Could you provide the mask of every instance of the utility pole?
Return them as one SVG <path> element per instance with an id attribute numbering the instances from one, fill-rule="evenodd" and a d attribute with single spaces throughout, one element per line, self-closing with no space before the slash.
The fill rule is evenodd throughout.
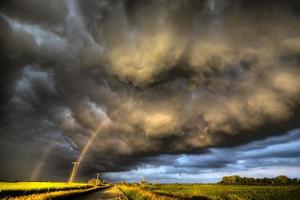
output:
<path id="1" fill-rule="evenodd" d="M 73 168 L 69 179 L 69 183 L 73 182 L 73 181 L 75 177 L 77 172 L 78 166 L 80 163 L 78 162 L 72 162 L 73 166 Z"/>
<path id="2" fill-rule="evenodd" d="M 98 185 L 100 173 L 97 173 L 96 182 L 96 187 Z"/>

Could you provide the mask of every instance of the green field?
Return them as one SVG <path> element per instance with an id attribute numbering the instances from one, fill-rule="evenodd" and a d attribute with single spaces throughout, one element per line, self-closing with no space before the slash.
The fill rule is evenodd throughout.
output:
<path id="1" fill-rule="evenodd" d="M 124 193 L 128 195 L 133 199 L 176 199 L 204 199 L 205 196 L 207 199 L 218 200 L 300 200 L 300 186 L 257 186 L 235 185 L 228 185 L 206 184 L 148 184 L 141 187 L 129 185 L 120 187 Z M 154 198 L 150 198 L 152 193 Z"/>

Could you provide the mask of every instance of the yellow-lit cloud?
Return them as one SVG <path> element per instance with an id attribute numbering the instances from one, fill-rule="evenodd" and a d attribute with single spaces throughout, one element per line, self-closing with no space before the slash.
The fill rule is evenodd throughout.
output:
<path id="1" fill-rule="evenodd" d="M 171 32 L 164 30 L 160 30 L 152 35 L 145 33 L 138 34 L 134 40 L 129 42 L 130 43 L 125 42 L 111 50 L 108 57 L 111 69 L 109 69 L 110 71 L 124 81 L 133 83 L 135 85 L 145 85 L 152 82 L 157 78 L 164 72 L 176 64 L 182 55 L 185 46 L 184 42 L 175 37 Z"/>

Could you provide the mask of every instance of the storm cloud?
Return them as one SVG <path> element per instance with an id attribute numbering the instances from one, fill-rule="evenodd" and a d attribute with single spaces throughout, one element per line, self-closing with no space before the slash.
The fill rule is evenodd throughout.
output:
<path id="1" fill-rule="evenodd" d="M 291 131 L 283 135 L 270 137 L 263 140 L 251 142 L 247 144 L 235 147 L 217 148 L 209 148 L 205 153 L 190 155 L 186 154 L 174 155 L 162 155 L 149 158 L 135 169 L 125 172 L 116 172 L 105 174 L 114 180 L 124 180 L 132 182 L 137 182 L 142 179 L 153 182 L 170 182 L 174 183 L 183 182 L 191 183 L 216 182 L 221 180 L 223 176 L 237 174 L 250 177 L 274 177 L 280 174 L 285 174 L 291 177 L 296 177 L 300 173 L 300 169 L 299 165 L 300 161 L 299 155 L 300 135 L 299 129 Z"/>
<path id="2" fill-rule="evenodd" d="M 232 0 L 154 1 L 111 1 L 55 0 L 50 2 L 33 0 L 19 1 L 1 1 L 0 20 L 1 75 L 0 86 L 1 101 L 0 112 L 1 164 L 1 179 L 27 179 L 39 161 L 44 162 L 42 178 L 66 179 L 70 170 L 72 160 L 76 160 L 96 130 L 97 134 L 81 164 L 79 177 L 88 178 L 99 170 L 107 172 L 129 171 L 159 155 L 171 156 L 201 154 L 205 160 L 190 162 L 187 170 L 206 167 L 218 168 L 235 161 L 225 159 L 226 155 L 218 154 L 218 159 L 207 157 L 205 153 L 213 148 L 233 148 L 253 141 L 278 135 L 299 127 L 300 84 L 299 79 L 300 34 L 299 5 L 293 1 L 240 1 Z M 25 167 L 16 177 L 12 169 L 16 164 Z M 259 156 L 263 158 L 271 157 L 270 152 L 262 150 Z M 179 163 L 170 163 L 167 157 L 162 159 L 172 167 Z M 271 152 L 279 156 L 282 152 Z M 258 145 L 269 146 L 266 142 Z"/>

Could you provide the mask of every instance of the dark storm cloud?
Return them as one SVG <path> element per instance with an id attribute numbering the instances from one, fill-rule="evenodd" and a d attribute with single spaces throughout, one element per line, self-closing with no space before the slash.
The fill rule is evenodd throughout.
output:
<path id="1" fill-rule="evenodd" d="M 300 48 L 299 27 L 299 5 L 293 1 L 237 1 L 233 0 L 173 1 L 86 1 L 80 0 L 50 1 L 27 0 L 20 3 L 16 1 L 1 1 L 0 19 L 1 71 L 1 113 L 1 140 L 4 149 L 19 145 L 20 135 L 25 138 L 21 145 L 28 150 L 16 149 L 16 154 L 34 155 L 26 169 L 33 168 L 39 157 L 50 148 L 41 141 L 55 141 L 55 145 L 49 154 L 54 163 L 44 171 L 49 171 L 57 165 L 63 171 L 58 173 L 58 178 L 69 169 L 71 161 L 77 157 L 93 133 L 101 124 L 105 124 L 95 139 L 81 166 L 80 177 L 88 177 L 100 168 L 103 171 L 117 171 L 130 170 L 143 163 L 149 162 L 148 157 L 153 158 L 153 162 L 161 163 L 164 159 L 168 160 L 177 154 L 203 154 L 203 160 L 186 163 L 186 171 L 201 169 L 209 167 L 220 168 L 236 161 L 237 157 L 227 160 L 226 150 L 222 153 L 206 153 L 208 148 L 238 146 L 255 140 L 269 137 L 298 127 L 300 87 L 298 79 L 300 74 L 299 63 Z M 280 157 L 296 157 L 297 151 L 287 149 L 286 152 L 262 150 L 261 159 L 276 155 Z M 263 149 L 269 143 L 256 143 L 257 147 Z M 169 164 L 179 168 L 183 163 L 175 162 Z M 2 150 L 1 158 L 6 156 L 8 150 Z M 165 158 L 157 158 L 162 154 L 171 154 Z M 32 154 L 30 149 L 34 149 L 40 153 Z M 38 141 L 33 145 L 29 144 L 32 139 Z M 1 172 L 9 171 L 5 167 Z M 43 177 L 50 177 L 44 172 Z"/>
<path id="2" fill-rule="evenodd" d="M 172 166 L 178 169 L 178 174 L 182 170 L 190 171 L 184 173 L 196 173 L 190 168 L 195 168 L 197 174 L 202 169 L 219 169 L 234 164 L 239 164 L 241 161 L 245 167 L 273 166 L 276 165 L 284 165 L 291 166 L 289 165 L 299 166 L 300 158 L 299 160 L 300 130 L 293 130 L 282 136 L 271 137 L 260 141 L 256 141 L 245 145 L 228 148 L 211 148 L 206 152 L 202 152 L 201 154 L 193 155 L 164 155 L 157 157 L 149 158 L 143 162 L 149 165 L 160 166 Z M 294 160 L 288 158 L 295 158 Z"/>
<path id="3" fill-rule="evenodd" d="M 299 146 L 300 144 L 300 132 L 299 129 L 288 132 L 286 135 L 272 137 L 259 141 L 252 142 L 248 144 L 232 148 L 211 148 L 208 152 L 195 155 L 163 155 L 145 160 L 143 164 L 138 166 L 137 169 L 126 172 L 113 173 L 107 174 L 115 180 L 138 181 L 143 178 L 148 181 L 177 182 L 215 182 L 221 180 L 222 176 L 230 174 L 244 174 L 245 176 L 264 177 L 273 177 L 278 175 L 278 173 L 287 174 L 296 177 L 300 170 Z"/>

